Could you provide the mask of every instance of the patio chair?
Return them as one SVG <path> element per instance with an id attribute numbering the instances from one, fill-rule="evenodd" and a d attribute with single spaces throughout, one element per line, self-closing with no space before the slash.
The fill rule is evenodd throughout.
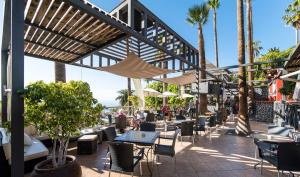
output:
<path id="1" fill-rule="evenodd" d="M 104 133 L 106 137 L 106 140 L 109 142 L 113 142 L 117 136 L 116 130 L 115 127 L 109 127 L 105 129 L 104 128 Z M 104 168 L 105 168 L 108 161 L 108 158 L 110 154 L 109 147 L 107 150 L 106 159 L 104 163 Z"/>
<path id="2" fill-rule="evenodd" d="M 134 167 L 135 169 L 136 165 L 140 164 L 140 173 L 142 177 L 142 170 L 140 161 L 143 159 L 144 153 L 144 149 L 142 149 L 136 154 L 138 155 L 134 155 L 133 144 L 114 142 L 109 142 L 108 144 L 110 152 L 110 160 L 109 177 L 110 177 L 111 173 L 111 171 L 126 172 L 130 172 L 133 177 Z"/>
<path id="3" fill-rule="evenodd" d="M 140 131 L 149 131 L 147 132 L 151 131 L 149 132 L 154 132 L 156 128 L 156 124 L 152 123 L 145 122 L 141 124 L 140 127 Z"/>
<path id="4" fill-rule="evenodd" d="M 127 123 L 127 121 L 126 116 L 122 116 L 124 115 L 120 116 L 119 116 L 115 118 L 116 129 L 119 129 L 120 133 L 124 133 L 124 129 L 126 129 Z"/>
<path id="5" fill-rule="evenodd" d="M 200 117 L 199 122 L 194 128 L 194 131 L 198 132 L 199 130 L 200 132 L 200 134 L 201 136 L 201 132 L 202 130 L 205 134 L 206 129 L 205 125 L 206 127 L 206 119 L 202 117 Z"/>
<path id="6" fill-rule="evenodd" d="M 256 166 L 260 164 L 261 166 L 261 172 L 262 174 L 263 164 L 264 160 L 268 162 L 277 168 L 278 173 L 278 177 L 280 176 L 280 170 L 282 174 L 284 170 L 285 171 L 289 171 L 292 174 L 293 171 L 300 171 L 300 165 L 299 161 L 300 157 L 300 143 L 298 142 L 277 142 L 258 141 L 256 144 L 258 148 L 259 152 L 259 157 L 261 158 L 261 162 L 255 165 L 254 168 L 256 168 Z"/>
<path id="7" fill-rule="evenodd" d="M 165 126 L 164 129 L 164 135 L 166 139 L 167 135 L 167 132 L 174 131 L 175 131 L 179 128 L 178 127 L 177 125 L 172 123 L 172 124 L 165 123 L 164 126 Z"/>
<path id="8" fill-rule="evenodd" d="M 176 169 L 176 162 L 175 149 L 175 145 L 177 137 L 180 131 L 181 130 L 177 129 L 174 134 L 172 138 L 168 138 L 160 137 L 159 140 L 160 143 L 160 139 L 165 139 L 172 140 L 172 145 L 165 145 L 159 144 L 155 144 L 154 151 L 153 162 L 154 164 L 155 157 L 158 157 L 159 155 L 163 156 L 167 156 L 173 158 L 174 162 L 174 169 Z"/>
<path id="9" fill-rule="evenodd" d="M 181 125 L 181 129 L 180 134 L 181 142 L 182 144 L 182 138 L 183 136 L 187 136 L 192 137 L 192 141 L 194 145 L 194 122 L 192 121 L 185 121 L 187 122 L 182 122 Z"/>
<path id="10" fill-rule="evenodd" d="M 155 114 L 151 113 L 147 113 L 146 120 L 146 122 L 155 122 Z"/>
<path id="11" fill-rule="evenodd" d="M 104 133 L 106 137 L 106 140 L 111 142 L 115 140 L 114 139 L 118 136 L 117 135 L 115 127 L 109 127 L 105 129 L 104 128 Z"/>

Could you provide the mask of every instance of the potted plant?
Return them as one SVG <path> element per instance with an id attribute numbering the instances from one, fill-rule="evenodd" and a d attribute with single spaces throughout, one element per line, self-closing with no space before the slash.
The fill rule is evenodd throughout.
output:
<path id="1" fill-rule="evenodd" d="M 24 117 L 26 121 L 36 126 L 37 129 L 50 137 L 53 141 L 53 147 L 51 155 L 51 159 L 42 162 L 36 165 L 31 176 L 34 177 L 54 177 L 58 176 L 71 177 L 81 177 L 81 168 L 74 157 L 66 155 L 70 137 L 79 135 L 79 130 L 86 127 L 90 127 L 95 125 L 98 123 L 102 109 L 103 109 L 102 105 L 97 103 L 93 96 L 87 83 L 80 81 L 72 81 L 65 83 L 60 82 L 47 84 L 41 81 L 38 81 L 27 86 L 24 91 L 25 109 Z"/>

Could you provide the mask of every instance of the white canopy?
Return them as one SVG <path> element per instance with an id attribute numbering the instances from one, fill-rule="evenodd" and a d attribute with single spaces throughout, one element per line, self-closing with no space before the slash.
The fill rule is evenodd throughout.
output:
<path id="1" fill-rule="evenodd" d="M 188 94 L 185 93 L 180 96 L 182 98 L 193 98 L 195 96 Z"/>
<path id="2" fill-rule="evenodd" d="M 142 91 L 144 91 L 144 96 L 156 96 L 161 95 L 161 93 L 151 88 L 146 88 Z"/>
<path id="3" fill-rule="evenodd" d="M 170 78 L 164 78 L 158 79 L 161 81 L 169 84 L 184 85 L 185 85 L 197 82 L 197 81 L 196 77 L 195 72 L 188 72 L 190 73 L 186 73 L 181 76 Z"/>
<path id="4" fill-rule="evenodd" d="M 159 97 L 164 97 L 177 96 L 177 94 L 171 92 L 165 91 L 167 92 L 163 92 L 161 96 L 160 94 Z"/>
<path id="5" fill-rule="evenodd" d="M 161 75 L 166 74 L 173 72 L 173 70 L 164 69 L 156 67 L 151 64 L 150 64 L 138 57 L 135 53 L 131 52 L 130 52 L 127 57 L 122 61 L 114 65 L 106 67 L 100 67 L 98 68 L 99 70 L 109 72 L 118 75 L 130 78 L 142 79 L 145 78 L 150 78 Z"/>

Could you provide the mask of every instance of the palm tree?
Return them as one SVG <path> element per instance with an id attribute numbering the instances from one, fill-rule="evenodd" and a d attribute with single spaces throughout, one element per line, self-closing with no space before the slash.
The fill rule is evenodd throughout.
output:
<path id="1" fill-rule="evenodd" d="M 216 66 L 219 67 L 218 54 L 218 45 L 217 30 L 217 9 L 219 8 L 220 4 L 219 0 L 209 0 L 208 3 L 208 5 L 213 9 L 214 27 L 214 32 L 215 48 L 215 56 Z"/>
<path id="2" fill-rule="evenodd" d="M 119 101 L 120 105 L 123 106 L 127 104 L 128 102 L 128 97 L 129 97 L 128 93 L 128 89 L 122 89 L 124 90 L 119 90 L 117 93 L 119 94 L 118 97 L 115 98 L 115 100 Z M 131 95 L 133 92 L 134 91 L 131 91 Z"/>
<path id="3" fill-rule="evenodd" d="M 284 22 L 288 25 L 292 26 L 295 29 L 296 33 L 296 44 L 298 44 L 299 40 L 299 35 L 298 31 L 300 27 L 300 0 L 294 0 L 294 2 L 288 5 L 288 7 L 285 11 L 285 15 L 283 17 Z"/>
<path id="4" fill-rule="evenodd" d="M 256 58 L 260 56 L 261 52 L 261 51 L 263 48 L 261 45 L 261 41 L 256 41 L 252 42 L 253 57 Z"/>
<path id="5" fill-rule="evenodd" d="M 253 31 L 252 12 L 252 0 L 248 0 L 246 1 L 247 7 L 247 29 L 248 39 L 247 43 L 248 55 L 248 62 L 251 64 L 254 62 L 253 37 Z M 251 65 L 248 68 L 249 69 L 248 76 L 249 85 L 248 90 L 248 113 L 252 113 L 253 108 L 254 94 L 254 85 L 253 81 L 254 79 L 253 66 Z"/>
<path id="6" fill-rule="evenodd" d="M 273 48 L 268 49 L 268 53 L 273 52 L 280 52 L 280 48 L 276 47 L 273 47 Z"/>
<path id="7" fill-rule="evenodd" d="M 55 62 L 55 82 L 66 82 L 66 73 L 65 64 L 63 63 Z"/>
<path id="8" fill-rule="evenodd" d="M 187 21 L 194 26 L 197 25 L 198 27 L 198 43 L 201 67 L 201 79 L 204 80 L 206 79 L 206 66 L 205 53 L 204 40 L 202 28 L 207 22 L 209 14 L 209 7 L 207 3 L 203 3 L 199 5 L 194 5 L 193 7 L 189 8 L 188 12 L 188 16 Z M 204 114 L 207 110 L 207 95 L 205 94 L 200 94 L 200 114 Z"/>
<path id="9" fill-rule="evenodd" d="M 215 59 L 217 69 L 219 67 L 218 50 L 218 44 L 217 27 L 217 9 L 219 8 L 220 4 L 219 0 L 209 0 L 208 3 L 209 7 L 214 10 L 213 11 L 214 26 L 213 24 L 214 30 L 214 35 L 215 51 Z M 218 93 L 217 98 L 217 109 L 219 109 L 220 97 Z"/>
<path id="10" fill-rule="evenodd" d="M 239 97 L 239 115 L 237 125 L 235 130 L 238 135 L 249 135 L 251 132 L 250 125 L 247 108 L 247 104 L 246 79 L 246 71 L 245 67 L 239 67 L 238 72 L 238 77 Z M 244 7 L 243 0 L 237 0 L 237 14 L 238 34 L 238 61 L 239 65 L 241 65 L 245 64 L 245 46 L 244 25 Z"/>

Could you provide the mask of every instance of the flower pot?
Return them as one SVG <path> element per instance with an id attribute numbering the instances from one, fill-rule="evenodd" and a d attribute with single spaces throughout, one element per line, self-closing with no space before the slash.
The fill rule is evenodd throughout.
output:
<path id="1" fill-rule="evenodd" d="M 64 165 L 57 168 L 53 168 L 52 165 L 52 159 L 46 160 L 39 163 L 34 167 L 34 171 L 32 172 L 31 177 L 81 177 L 82 175 L 82 173 L 81 168 L 79 164 L 74 156 L 67 156 L 67 163 Z"/>

